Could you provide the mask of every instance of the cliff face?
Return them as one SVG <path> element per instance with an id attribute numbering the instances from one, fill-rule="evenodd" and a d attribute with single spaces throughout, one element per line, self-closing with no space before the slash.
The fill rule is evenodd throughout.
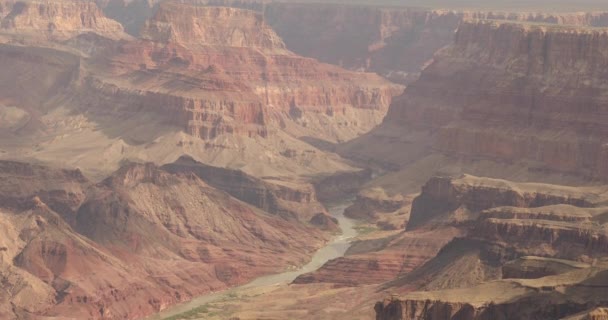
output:
<path id="1" fill-rule="evenodd" d="M 165 78 L 178 73 L 184 84 L 182 90 L 200 93 L 205 90 L 203 101 L 185 102 L 178 112 L 185 115 L 186 119 L 180 121 L 189 133 L 205 139 L 211 139 L 223 133 L 233 133 L 250 124 L 264 126 L 262 129 L 246 130 L 247 134 L 259 134 L 265 136 L 271 127 L 286 131 L 296 136 L 309 136 L 332 141 L 348 139 L 367 131 L 382 118 L 393 95 L 397 94 L 400 88 L 375 75 L 349 72 L 333 66 L 321 64 L 312 59 L 300 57 L 286 50 L 281 40 L 265 23 L 261 15 L 250 10 L 218 7 L 208 7 L 170 3 L 163 3 L 154 17 L 147 22 L 142 31 L 142 40 L 126 44 L 111 60 L 110 70 L 124 78 L 125 74 L 138 75 L 143 71 L 162 72 Z M 150 95 L 173 95 L 167 84 L 150 90 L 158 78 L 149 80 L 145 90 Z M 140 81 L 135 83 L 130 76 L 131 84 L 140 91 L 144 91 Z M 220 124 L 233 119 L 233 124 Z M 126 91 L 118 86 L 115 91 Z"/>
<path id="2" fill-rule="evenodd" d="M 382 137 L 396 137 L 396 143 L 404 143 L 398 149 L 395 144 L 391 150 L 407 148 L 401 157 L 393 156 L 397 165 L 402 165 L 438 151 L 444 155 L 466 159 L 484 159 L 517 164 L 539 170 L 576 174 L 588 177 L 606 177 L 604 141 L 608 132 L 603 124 L 606 120 L 602 110 L 607 98 L 602 79 L 605 75 L 606 63 L 605 54 L 607 33 L 592 29 L 489 22 L 465 22 L 459 27 L 454 44 L 436 54 L 435 60 L 423 73 L 419 80 L 409 86 L 403 96 L 395 99 L 382 126 L 353 146 L 351 154 Z"/>
<path id="3" fill-rule="evenodd" d="M 494 243 L 505 244 L 526 255 L 543 256 L 573 260 L 602 255 L 606 250 L 606 235 L 602 228 L 594 223 L 605 211 L 602 204 L 605 199 L 605 194 L 602 188 L 570 188 L 559 186 L 536 184 L 515 183 L 501 180 L 465 176 L 459 179 L 437 177 L 430 180 L 422 189 L 422 194 L 413 201 L 408 230 L 441 225 L 472 225 L 468 237 Z"/>
<path id="4" fill-rule="evenodd" d="M 121 37 L 123 33 L 123 29 L 120 23 L 107 18 L 94 2 L 90 1 L 77 1 L 69 0 L 53 1 L 37 0 L 35 1 L 19 1 L 12 4 L 11 11 L 7 14 L 3 14 L 4 17 L 1 24 L 2 28 L 17 32 L 27 32 L 43 34 L 57 38 L 65 38 L 82 32 L 91 31 L 110 37 Z"/>
<path id="5" fill-rule="evenodd" d="M 159 42 L 176 42 L 188 46 L 196 45 L 201 43 L 207 46 L 213 46 L 246 47 L 272 51 L 286 49 L 283 41 L 266 24 L 262 15 L 250 11 L 226 7 L 211 7 L 189 6 L 174 4 L 170 2 L 162 5 L 154 17 L 146 23 L 141 33 L 141 38 Z"/>
<path id="6" fill-rule="evenodd" d="M 464 60 L 466 64 L 477 61 L 469 81 L 458 80 L 463 86 L 454 88 L 462 93 L 451 97 L 451 101 L 463 108 L 458 111 L 459 124 L 449 125 L 440 132 L 437 146 L 446 153 L 467 154 L 507 160 L 525 159 L 538 162 L 550 169 L 565 172 L 581 172 L 588 175 L 605 177 L 603 142 L 608 132 L 603 124 L 605 120 L 601 111 L 606 99 L 603 86 L 599 79 L 603 78 L 606 62 L 602 57 L 608 48 L 606 44 L 607 34 L 597 31 L 584 31 L 487 23 L 482 22 L 462 25 L 455 39 L 455 45 L 444 53 L 448 56 Z M 465 70 L 451 65 L 447 77 L 453 85 L 457 76 Z M 439 62 L 429 71 L 432 78 L 433 71 L 446 70 L 447 64 Z M 485 81 L 475 88 L 470 85 L 483 76 Z M 482 98 L 473 103 L 471 99 L 476 96 Z"/>
<path id="7" fill-rule="evenodd" d="M 0 1 L 0 21 L 7 15 L 12 11 L 12 8 L 16 0 L 2 0 L 4 1 Z"/>
<path id="8" fill-rule="evenodd" d="M 0 314 L 9 319 L 21 315 L 40 317 L 68 314 L 79 318 L 102 319 L 112 318 L 131 319 L 140 318 L 194 296 L 244 283 L 258 276 L 305 262 L 308 255 L 327 238 L 319 232 L 294 221 L 289 222 L 261 211 L 209 186 L 193 174 L 171 174 L 151 164 L 128 164 L 99 184 L 88 181 L 79 171 L 61 170 L 15 162 L 0 162 L 0 200 L 0 227 L 3 231 L 0 242 L 0 268 L 6 290 L 1 293 Z"/>
<path id="9" fill-rule="evenodd" d="M 410 83 L 416 80 L 423 67 L 432 60 L 435 52 L 439 49 L 452 43 L 454 33 L 461 21 L 469 19 L 503 20 L 561 25 L 601 27 L 608 25 L 608 18 L 605 12 L 581 13 L 558 13 L 494 12 L 440 10 L 426 10 L 414 8 L 363 6 L 344 4 L 272 2 L 261 1 L 218 0 L 189 0 L 181 2 L 199 5 L 228 7 L 249 9 L 262 13 L 270 26 L 285 40 L 288 48 L 298 54 L 353 70 L 376 72 L 396 82 L 403 83 Z M 157 1 L 139 0 L 132 1 L 116 0 L 98 0 L 109 16 L 120 21 L 134 34 L 138 33 L 146 18 L 152 15 Z"/>

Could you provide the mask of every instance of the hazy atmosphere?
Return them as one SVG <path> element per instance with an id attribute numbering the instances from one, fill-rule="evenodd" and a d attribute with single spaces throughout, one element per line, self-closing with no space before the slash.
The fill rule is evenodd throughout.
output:
<path id="1" fill-rule="evenodd" d="M 151 320 L 608 320 L 608 1 L 477 1 L 137 0 L 0 0 L 0 320 Z"/>

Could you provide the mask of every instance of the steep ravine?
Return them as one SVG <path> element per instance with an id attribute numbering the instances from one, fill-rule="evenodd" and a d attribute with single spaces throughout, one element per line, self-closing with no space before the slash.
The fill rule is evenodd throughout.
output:
<path id="1" fill-rule="evenodd" d="M 346 252 L 351 245 L 351 240 L 359 234 L 355 227 L 355 221 L 344 216 L 344 212 L 352 203 L 353 199 L 348 199 L 327 207 L 333 217 L 337 219 L 342 232 L 331 240 L 327 245 L 317 251 L 309 263 L 297 270 L 292 270 L 277 274 L 260 277 L 247 284 L 229 290 L 201 296 L 192 300 L 189 302 L 171 307 L 159 313 L 149 317 L 145 320 L 160 320 L 179 315 L 204 305 L 233 295 L 241 290 L 266 287 L 289 284 L 299 276 L 303 274 L 312 272 L 320 268 L 328 261 L 344 256 Z"/>

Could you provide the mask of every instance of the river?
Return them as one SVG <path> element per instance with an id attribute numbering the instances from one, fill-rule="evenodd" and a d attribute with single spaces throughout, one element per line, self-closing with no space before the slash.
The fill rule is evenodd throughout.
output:
<path id="1" fill-rule="evenodd" d="M 354 221 L 344 216 L 344 210 L 353 203 L 350 201 L 342 203 L 328 206 L 328 210 L 333 217 L 337 219 L 340 227 L 342 231 L 341 235 L 335 237 L 325 246 L 316 252 L 309 263 L 297 270 L 260 277 L 244 285 L 227 290 L 198 297 L 186 303 L 175 305 L 153 316 L 146 318 L 148 320 L 159 320 L 177 315 L 191 310 L 203 305 L 216 301 L 225 297 L 231 293 L 244 289 L 261 288 L 290 283 L 300 275 L 314 271 L 318 269 L 328 261 L 343 256 L 351 245 L 351 240 L 358 235 Z"/>

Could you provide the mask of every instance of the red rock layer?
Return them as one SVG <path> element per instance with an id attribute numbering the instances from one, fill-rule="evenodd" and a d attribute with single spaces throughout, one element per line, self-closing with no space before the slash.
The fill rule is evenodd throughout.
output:
<path id="1" fill-rule="evenodd" d="M 106 88 L 119 94 L 143 100 L 140 104 L 176 109 L 166 111 L 180 119 L 176 122 L 185 127 L 187 132 L 205 139 L 211 139 L 223 133 L 267 136 L 272 127 L 291 132 L 299 136 L 303 134 L 333 140 L 337 137 L 324 137 L 317 128 L 306 123 L 321 120 L 331 125 L 320 128 L 335 132 L 340 139 L 352 137 L 371 129 L 376 120 L 359 118 L 360 113 L 372 114 L 376 118 L 384 113 L 391 99 L 401 89 L 375 75 L 350 72 L 337 67 L 319 63 L 315 60 L 298 56 L 284 49 L 284 43 L 265 23 L 261 14 L 242 9 L 194 6 L 183 4 L 167 3 L 161 5 L 155 16 L 147 22 L 142 31 L 142 40 L 124 44 L 110 60 L 109 65 L 99 64 L 99 70 L 110 73 L 94 82 L 94 88 Z M 145 104 L 146 96 L 168 100 Z M 334 117 L 346 118 L 349 123 L 332 123 Z M 117 83 L 129 82 L 130 90 Z M 168 102 L 181 99 L 186 101 L 175 103 Z M 175 93 L 174 87 L 179 87 L 181 92 Z"/>
<path id="2" fill-rule="evenodd" d="M 402 298 L 393 298 L 376 304 L 377 319 L 472 319 L 545 318 L 558 319 L 605 303 L 591 298 L 604 289 L 606 265 L 595 266 L 597 259 L 606 255 L 606 229 L 604 218 L 605 188 L 572 188 L 552 185 L 515 183 L 502 180 L 467 177 L 459 179 L 434 178 L 424 187 L 421 196 L 414 201 L 411 222 L 416 222 L 414 229 L 436 228 L 439 222 L 463 227 L 467 235 L 453 240 L 441 249 L 436 256 L 415 270 L 390 283 L 391 290 L 409 293 Z M 520 277 L 533 280 L 499 280 L 514 277 Z M 593 265 L 574 261 L 587 261 Z M 420 291 L 411 292 L 413 288 Z"/>

